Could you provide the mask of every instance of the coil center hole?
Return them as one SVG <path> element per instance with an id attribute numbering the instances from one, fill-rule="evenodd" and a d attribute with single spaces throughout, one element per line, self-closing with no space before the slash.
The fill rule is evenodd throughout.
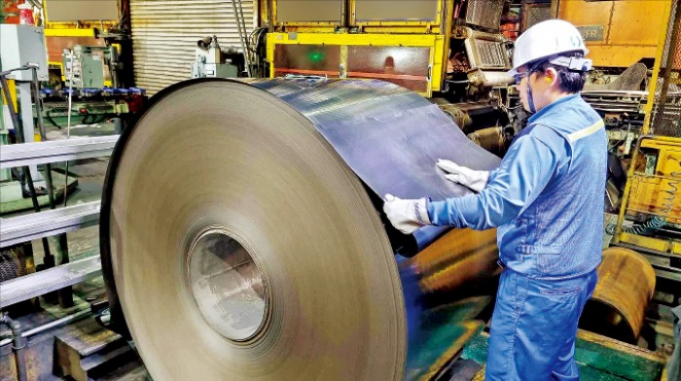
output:
<path id="1" fill-rule="evenodd" d="M 235 341 L 245 341 L 251 339 L 262 329 L 266 314 L 267 302 L 266 291 L 263 275 L 250 254 L 237 240 L 219 230 L 211 230 L 199 236 L 190 250 L 188 264 L 188 284 L 197 306 L 206 322 L 217 332 L 226 338 Z"/>

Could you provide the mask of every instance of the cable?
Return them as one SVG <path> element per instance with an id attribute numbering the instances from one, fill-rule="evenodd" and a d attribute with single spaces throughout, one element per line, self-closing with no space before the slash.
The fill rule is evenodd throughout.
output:
<path id="1" fill-rule="evenodd" d="M 257 60 L 258 64 L 260 68 L 260 74 L 261 78 L 266 76 L 265 69 L 265 65 L 262 65 L 263 61 L 263 60 L 259 53 L 261 48 L 261 43 L 263 40 L 263 36 L 265 36 L 267 31 L 267 29 L 266 28 L 262 28 L 258 34 L 256 36 L 256 42 L 255 57 Z"/>
<path id="2" fill-rule="evenodd" d="M 254 76 L 264 77 L 264 69 L 261 65 L 261 61 L 260 56 L 258 53 L 260 49 L 261 44 L 260 43 L 262 36 L 268 29 L 264 27 L 260 27 L 254 29 L 249 35 L 252 66 L 254 71 Z M 257 74 L 255 73 L 257 69 Z"/>
<path id="3" fill-rule="evenodd" d="M 666 195 L 662 205 L 663 209 L 661 212 L 666 216 L 672 213 L 676 196 L 680 190 L 679 186 L 681 185 L 681 172 L 671 172 L 670 176 L 672 179 L 667 183 L 668 188 L 663 191 Z M 622 231 L 630 234 L 641 235 L 646 235 L 663 228 L 667 223 L 667 217 L 655 216 L 644 223 L 633 227 L 628 227 L 622 226 Z M 615 223 L 612 223 L 607 226 L 605 230 L 608 235 L 613 235 L 616 225 Z"/>
<path id="4" fill-rule="evenodd" d="M 641 235 L 646 235 L 656 230 L 660 229 L 666 225 L 666 218 L 658 216 L 653 216 L 653 218 L 649 220 L 642 224 L 638 225 L 632 227 L 622 226 L 622 231 L 630 234 Z M 605 230 L 608 235 L 613 235 L 617 223 L 610 223 Z"/>
<path id="5" fill-rule="evenodd" d="M 58 125 L 54 119 L 53 119 L 51 114 L 52 110 L 46 110 L 45 115 L 46 119 L 53 125 L 60 130 L 62 127 Z"/>
<path id="6" fill-rule="evenodd" d="M 518 109 L 522 107 L 522 104 L 512 107 L 508 107 L 505 105 L 501 103 L 499 104 L 500 108 L 501 108 L 506 111 L 510 110 L 514 110 Z"/>

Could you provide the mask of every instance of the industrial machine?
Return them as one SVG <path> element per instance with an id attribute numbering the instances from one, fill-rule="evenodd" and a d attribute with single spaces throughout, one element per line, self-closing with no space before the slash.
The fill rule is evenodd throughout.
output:
<path id="1" fill-rule="evenodd" d="M 402 1 L 399 7 L 389 7 L 380 2 L 343 0 L 319 2 L 313 6 L 306 2 L 271 0 L 261 2 L 261 24 L 269 29 L 266 35 L 266 60 L 269 65 L 269 76 L 273 78 L 289 75 L 308 75 L 332 78 L 373 78 L 391 82 L 415 91 L 439 104 L 468 133 L 491 127 L 482 133 L 484 141 L 506 141 L 503 136 L 496 133 L 509 122 L 507 113 L 502 111 L 508 86 L 512 79 L 504 73 L 510 68 L 509 50 L 511 43 L 500 32 L 500 22 L 505 0 L 488 0 L 456 1 L 452 0 Z M 504 142 L 500 151 L 505 151 Z"/>
<path id="2" fill-rule="evenodd" d="M 196 50 L 196 58 L 192 65 L 192 78 L 234 78 L 238 77 L 239 71 L 237 65 L 230 62 L 224 62 L 223 55 L 217 40 L 217 35 L 212 37 L 208 37 L 198 40 Z"/>
<path id="3" fill-rule="evenodd" d="M 102 89 L 105 85 L 105 68 L 104 64 L 105 60 L 110 62 L 113 48 L 109 47 L 88 46 L 76 45 L 73 50 L 67 49 L 62 52 L 64 70 L 65 86 L 78 89 L 89 88 Z"/>
<path id="4" fill-rule="evenodd" d="M 222 210 L 250 228 L 244 229 L 215 213 L 184 213 L 165 202 L 137 193 L 140 199 L 125 197 L 148 180 L 134 174 L 136 170 L 160 168 L 163 158 L 175 156 L 159 136 L 157 155 L 148 155 L 134 142 L 117 153 L 107 191 L 102 236 L 105 270 L 110 293 L 113 328 L 136 339 L 152 373 L 165 378 L 199 376 L 220 378 L 227 371 L 246 374 L 262 367 L 259 356 L 246 354 L 260 345 L 277 349 L 280 338 L 272 332 L 285 332 L 292 344 L 287 354 L 297 357 L 300 343 L 324 358 L 327 350 L 337 354 L 324 369 L 322 360 L 295 368 L 295 374 L 347 377 L 428 379 L 463 371 L 459 362 L 451 363 L 451 353 L 476 363 L 479 375 L 485 337 L 477 332 L 460 305 L 433 311 L 444 290 L 454 293 L 495 272 L 493 240 L 466 232 L 437 240 L 441 233 L 423 232 L 405 240 L 384 225 L 391 252 L 418 255 L 398 265 L 389 284 L 399 277 L 403 292 L 394 293 L 406 308 L 397 310 L 397 326 L 405 325 L 406 335 L 387 345 L 405 352 L 402 358 L 381 351 L 369 364 L 359 362 L 367 334 L 354 334 L 370 327 L 374 320 L 359 318 L 360 325 L 340 328 L 341 337 L 327 336 L 325 326 L 312 315 L 338 318 L 343 310 L 327 312 L 333 306 L 330 298 L 322 308 L 316 304 L 316 295 L 304 292 L 305 279 L 322 275 L 326 282 L 312 282 L 321 296 L 332 280 L 312 256 L 292 264 L 281 258 L 289 256 L 285 241 L 296 244 L 296 255 L 303 255 L 308 245 L 293 229 L 269 233 L 263 218 L 279 221 L 279 213 L 295 209 L 298 224 L 308 219 L 316 205 L 296 201 L 312 187 L 321 187 L 313 192 L 326 209 L 336 209 L 321 183 L 303 174 L 317 173 L 305 164 L 306 157 L 325 169 L 323 153 L 316 152 L 304 131 L 318 131 L 341 160 L 360 180 L 366 200 L 347 203 L 376 210 L 381 194 L 406 185 L 395 185 L 393 170 L 400 172 L 400 156 L 416 157 L 412 148 L 390 143 L 417 134 L 421 125 L 429 125 L 428 135 L 439 141 L 461 141 L 448 135 L 417 110 L 429 106 L 383 84 L 352 79 L 383 79 L 431 98 L 436 92 L 454 102 L 432 101 L 451 115 L 471 119 L 470 110 L 482 110 L 470 132 L 478 131 L 499 112 L 509 118 L 491 124 L 497 137 L 508 133 L 501 125 L 523 119 L 512 111 L 514 95 L 503 72 L 510 66 L 507 41 L 498 27 L 504 2 L 469 1 L 464 5 L 451 1 L 407 2 L 399 9 L 387 9 L 372 1 L 329 1 L 319 5 L 282 0 L 264 3 L 270 32 L 265 36 L 271 81 L 250 81 L 249 85 L 226 83 L 181 84 L 164 92 L 131 134 L 155 140 L 154 124 L 181 131 L 180 114 L 194 123 L 200 119 L 211 141 L 182 142 L 204 149 L 193 161 L 209 172 L 217 154 L 234 169 L 229 189 L 193 177 L 201 186 L 201 197 L 179 191 L 178 198 L 191 197 L 198 210 Z M 624 305 L 644 306 L 652 297 L 656 281 L 648 263 L 637 254 L 616 249 L 604 253 L 603 278 L 615 283 L 603 284 L 586 314 L 593 330 L 612 323 L 606 333 L 632 343 L 638 339 L 645 316 L 645 309 L 628 309 Z M 180 248 L 158 279 L 159 292 L 182 279 L 184 285 L 163 300 L 174 306 L 187 306 L 179 316 L 163 316 L 161 304 L 134 292 L 145 279 L 129 253 L 145 252 L 149 267 L 173 248 Z M 584 96 L 610 118 L 609 126 L 622 129 L 620 103 L 639 111 L 640 97 L 610 92 L 643 85 L 641 65 L 636 65 L 608 87 Z M 591 378 L 658 379 L 664 359 L 629 347 L 625 351 L 610 342 L 605 347 L 637 362 L 636 371 L 606 368 L 601 364 L 584 372 Z M 318 255 L 333 253 L 333 270 L 343 275 L 343 245 L 330 249 L 323 240 L 347 229 L 333 223 L 316 221 Z M 240 174 L 266 171 L 268 164 L 283 160 L 294 165 L 262 182 L 279 184 L 272 195 Z M 209 358 L 165 358 L 161 348 L 177 346 L 191 340 L 192 352 L 210 353 Z M 143 208 L 160 226 L 147 225 L 148 233 L 130 227 L 142 226 L 126 216 L 125 210 Z M 438 264 L 438 259 L 449 257 L 440 250 L 453 246 L 453 239 L 476 257 Z M 245 111 L 262 101 L 271 106 L 281 132 L 268 130 L 268 116 Z M 273 377 L 286 378 L 293 370 L 267 353 L 261 355 L 276 364 L 265 368 Z M 357 257 L 354 285 L 363 291 L 364 258 Z M 633 282 L 617 277 L 626 272 L 639 282 L 635 293 L 616 287 Z M 188 337 L 174 338 L 167 334 L 175 325 L 190 327 Z M 270 206 L 269 198 L 278 194 L 298 207 Z M 426 167 L 408 173 L 422 173 L 429 178 L 413 188 L 438 183 Z M 240 129 L 257 130 L 267 143 L 252 142 Z M 215 256 L 244 267 L 220 270 Z M 202 105 L 182 104 L 194 93 L 205 95 Z M 290 129 L 286 121 L 291 115 L 306 127 Z M 277 254 L 260 247 L 261 242 L 277 242 Z M 368 118 L 378 123 L 371 135 L 361 121 Z M 291 288 L 278 289 L 281 279 L 298 279 Z M 154 232 L 177 232 L 163 244 Z M 367 152 L 374 152 L 379 164 L 367 167 Z M 361 343 L 351 349 L 343 346 L 349 335 Z M 233 126 L 225 130 L 211 127 L 217 119 Z M 581 334 L 589 343 L 606 341 L 590 334 Z M 439 152 L 436 142 L 422 143 L 434 145 L 417 152 Z M 206 115 L 208 110 L 228 111 L 233 122 L 219 113 Z M 438 346 L 433 337 L 446 337 L 448 345 Z M 338 305 L 356 305 L 339 294 Z M 407 186 L 397 192 L 423 195 Z M 248 189 L 259 189 L 256 196 L 243 198 Z M 277 275 L 271 275 L 270 262 L 279 264 Z M 171 226 L 165 224 L 181 215 L 182 223 Z M 297 154 L 300 146 L 316 153 Z M 243 160 L 245 156 L 259 157 L 256 163 Z M 370 341 L 383 341 L 378 330 Z M 290 306 L 286 312 L 276 309 L 279 304 Z M 432 111 L 432 122 L 444 114 Z M 498 145 L 499 139 L 478 135 Z M 399 156 L 387 149 L 400 146 Z M 220 316 L 233 316 L 227 325 Z M 347 245 L 351 237 L 336 238 Z M 290 312 L 293 326 L 285 327 Z M 408 123 L 415 116 L 420 116 L 419 123 Z M 400 110 L 398 116 L 382 110 Z M 452 59 L 451 72 L 444 63 Z M 461 342 L 470 342 L 461 353 Z M 468 271 L 456 271 L 465 263 Z M 239 300 L 251 300 L 248 308 Z M 581 351 L 593 344 L 580 344 Z M 377 310 L 384 304 L 372 302 Z M 300 329 L 298 317 L 306 323 Z M 162 170 L 157 181 L 164 182 Z"/>
<path id="5" fill-rule="evenodd" d="M 638 62 L 646 62 L 650 66 L 657 53 L 659 33 L 667 27 L 664 16 L 670 13 L 675 0 L 625 0 L 609 1 L 565 0 L 557 1 L 553 0 L 552 5 L 553 15 L 571 22 L 580 29 L 590 51 L 589 56 L 594 62 L 594 67 L 600 71 L 612 74 L 619 74 L 623 70 Z"/>
<path id="6" fill-rule="evenodd" d="M 495 0 L 402 2 L 399 10 L 393 10 L 372 1 L 329 1 L 313 6 L 295 1 L 261 0 L 261 25 L 268 28 L 266 59 L 270 66 L 270 78 L 294 74 L 349 78 L 377 78 L 404 86 L 431 98 L 468 133 L 475 133 L 471 138 L 492 152 L 502 155 L 515 134 L 521 130 L 526 116 L 518 107 L 517 98 L 505 72 L 510 66 L 509 55 L 513 37 L 538 22 L 555 17 L 570 21 L 582 31 L 596 69 L 590 74 L 584 97 L 605 119 L 615 158 L 630 158 L 634 141 L 641 135 L 651 66 L 654 60 L 658 36 L 664 24 L 660 18 L 650 17 L 644 22 L 640 14 L 669 14 L 672 0 L 591 1 L 587 0 L 527 0 L 508 2 Z M 621 197 L 623 182 L 619 179 L 615 197 Z"/>
<path id="7" fill-rule="evenodd" d="M 35 13 L 41 16 L 37 21 L 44 26 L 49 69 L 49 82 L 43 83 L 41 94 L 44 104 L 42 116 L 49 123 L 60 128 L 66 126 L 69 115 L 75 123 L 94 123 L 105 120 L 113 120 L 120 132 L 134 112 L 140 109 L 146 97 L 146 89 L 135 88 L 132 70 L 132 44 L 129 32 L 124 26 L 122 22 L 128 11 L 128 3 L 111 0 L 81 0 L 76 8 L 70 2 L 44 0 L 30 2 L 34 5 Z M 71 99 L 71 109 L 69 109 L 69 95 Z"/>
<path id="8" fill-rule="evenodd" d="M 267 1 L 268 19 L 262 21 L 274 30 L 267 35 L 267 59 L 270 64 L 270 76 L 275 77 L 287 74 L 300 74 L 347 78 L 377 78 L 398 84 L 429 97 L 436 92 L 446 92 L 455 72 L 470 77 L 473 85 L 490 87 L 510 83 L 509 77 L 495 76 L 494 70 L 502 71 L 510 66 L 504 38 L 498 33 L 504 0 L 466 2 L 465 4 L 452 1 L 410 1 L 392 9 L 373 1 L 328 1 L 313 11 L 306 5 L 297 1 Z M 456 61 L 453 70 L 446 70 L 449 58 Z"/>
<path id="9" fill-rule="evenodd" d="M 390 192 L 407 197 L 425 192 L 441 197 L 471 192 L 445 180 L 431 165 L 440 155 L 479 168 L 492 168 L 499 159 L 472 144 L 441 110 L 418 95 L 386 82 L 289 78 L 243 82 L 212 79 L 178 84 L 159 95 L 134 127 L 126 131 L 111 160 L 102 207 L 84 204 L 65 210 L 3 220 L 2 245 L 100 222 L 102 269 L 96 256 L 52 269 L 50 290 L 104 273 L 111 311 L 99 319 L 118 334 L 96 326 L 82 310 L 54 322 L 56 334 L 39 327 L 26 333 L 33 344 L 9 349 L 10 339 L 1 342 L 0 369 L 11 380 L 15 369 L 29 369 L 34 376 L 57 374 L 81 380 L 96 379 L 103 363 L 120 368 L 133 354 L 125 340 L 132 337 L 152 377 L 164 379 L 195 377 L 208 379 L 241 372 L 265 371 L 275 379 L 322 374 L 324 379 L 446 379 L 469 380 L 483 371 L 487 335 L 481 317 L 490 305 L 495 276 L 498 272 L 495 232 L 428 228 L 406 237 L 379 219 L 381 193 Z M 584 374 L 602 380 L 657 380 L 664 367 L 665 357 L 584 331 L 578 341 L 578 357 Z M 603 310 L 622 318 L 621 332 L 637 337 L 644 306 L 654 286 L 636 254 L 618 253 L 600 269 L 615 286 L 622 275 L 642 281 L 637 294 L 605 284 L 596 308 L 594 332 L 613 324 Z M 3 295 L 0 304 L 5 309 L 34 296 L 44 288 L 24 277 L 2 283 Z M 611 367 L 599 360 L 604 356 L 633 364 L 637 367 Z M 192 174 L 186 183 L 176 184 L 176 171 Z M 402 177 L 406 166 L 422 177 Z M 83 157 L 102 153 L 81 151 Z M 174 186 L 158 189 L 166 180 Z M 295 346 L 278 349 L 289 341 Z"/>

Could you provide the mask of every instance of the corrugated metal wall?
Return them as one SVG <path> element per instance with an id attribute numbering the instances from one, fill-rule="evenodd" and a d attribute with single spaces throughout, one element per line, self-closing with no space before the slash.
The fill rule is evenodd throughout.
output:
<path id="1" fill-rule="evenodd" d="M 241 51 L 238 31 L 231 1 L 209 0 L 130 0 L 130 4 L 136 86 L 147 89 L 149 94 L 153 94 L 174 83 L 190 78 L 191 72 L 191 64 L 194 60 L 196 43 L 201 37 L 216 35 L 223 51 L 232 46 Z M 242 0 L 243 15 L 246 21 L 247 33 L 251 32 L 255 24 L 253 0 Z"/>

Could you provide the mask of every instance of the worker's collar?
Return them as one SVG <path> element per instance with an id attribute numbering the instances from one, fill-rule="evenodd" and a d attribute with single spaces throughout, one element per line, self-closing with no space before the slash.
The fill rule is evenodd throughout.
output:
<path id="1" fill-rule="evenodd" d="M 569 95 L 559 99 L 544 107 L 529 117 L 528 124 L 533 122 L 545 115 L 553 109 L 557 107 L 562 104 L 574 101 L 576 99 L 582 96 L 578 93 Z"/>

